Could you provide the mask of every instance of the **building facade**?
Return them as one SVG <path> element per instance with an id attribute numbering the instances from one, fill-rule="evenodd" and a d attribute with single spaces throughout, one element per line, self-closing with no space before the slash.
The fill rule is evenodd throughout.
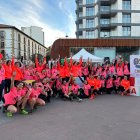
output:
<path id="1" fill-rule="evenodd" d="M 76 0 L 77 9 L 76 10 L 76 17 L 77 15 L 76 23 L 77 31 L 76 29 L 76 34 L 77 38 L 127 38 L 139 38 L 140 36 L 140 1 L 138 0 Z"/>
<path id="2" fill-rule="evenodd" d="M 140 54 L 140 39 L 58 39 L 53 43 L 51 51 L 51 57 L 54 59 L 58 58 L 58 57 L 60 53 L 61 58 L 69 57 L 72 55 L 73 55 L 79 51 L 83 48 L 87 50 L 90 53 L 94 55 L 102 58 L 109 57 L 111 61 L 116 58 L 117 54 L 118 55 L 124 56 L 125 60 L 129 60 L 130 55 L 136 55 Z"/>
<path id="3" fill-rule="evenodd" d="M 44 45 L 44 32 L 42 30 L 43 28 L 35 26 L 30 26 L 32 27 L 21 27 L 21 30 L 26 34 L 34 39 L 43 45 Z"/>
<path id="4" fill-rule="evenodd" d="M 23 59 L 28 60 L 34 54 L 40 54 L 44 56 L 46 55 L 46 47 L 37 41 L 26 34 L 20 30 L 13 26 L 5 25 L 0 24 L 0 53 L 2 53 L 6 59 L 11 59 L 13 55 L 14 55 L 16 59 L 23 57 Z"/>

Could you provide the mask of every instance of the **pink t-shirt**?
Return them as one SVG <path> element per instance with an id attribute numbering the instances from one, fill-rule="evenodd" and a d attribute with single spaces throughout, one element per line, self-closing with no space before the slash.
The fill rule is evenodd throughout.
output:
<path id="1" fill-rule="evenodd" d="M 89 73 L 88 68 L 89 67 L 83 67 L 82 72 L 86 77 Z"/>
<path id="2" fill-rule="evenodd" d="M 116 74 L 115 73 L 115 67 L 114 66 L 110 66 L 109 69 L 109 73 L 112 75 Z"/>
<path id="3" fill-rule="evenodd" d="M 51 69 L 47 68 L 46 71 L 46 75 L 49 79 L 51 76 Z"/>
<path id="4" fill-rule="evenodd" d="M 38 87 L 37 89 L 32 88 L 31 91 L 31 93 L 29 97 L 30 99 L 35 98 L 37 99 L 40 94 L 41 94 L 42 90 L 43 89 Z"/>
<path id="5" fill-rule="evenodd" d="M 74 83 L 71 87 L 71 89 L 74 94 L 78 94 L 78 89 L 79 91 L 80 87 L 79 85 L 74 85 Z"/>
<path id="6" fill-rule="evenodd" d="M 114 85 L 117 87 L 119 87 L 121 82 L 120 83 L 120 78 L 116 78 L 118 79 L 114 80 Z"/>
<path id="7" fill-rule="evenodd" d="M 84 84 L 83 86 L 84 92 L 88 97 L 89 95 L 89 91 L 91 88 L 92 87 L 88 84 Z"/>
<path id="8" fill-rule="evenodd" d="M 67 83 L 66 85 L 62 85 L 62 91 L 63 93 L 68 95 L 69 91 L 69 84 Z"/>
<path id="9" fill-rule="evenodd" d="M 55 79 L 58 73 L 58 70 L 56 68 L 52 68 L 51 72 L 52 74 L 52 78 L 54 78 Z"/>
<path id="10" fill-rule="evenodd" d="M 106 88 L 112 88 L 113 86 L 113 79 L 111 78 L 107 80 L 106 83 Z"/>
<path id="11" fill-rule="evenodd" d="M 5 102 L 4 106 L 8 105 L 12 105 L 16 104 L 16 102 L 22 98 L 24 95 L 25 97 L 26 91 L 25 89 L 19 90 L 18 91 L 16 87 L 15 87 L 11 89 L 9 93 L 5 94 L 4 95 Z"/>
<path id="12" fill-rule="evenodd" d="M 101 87 L 105 87 L 105 80 L 100 80 L 101 82 Z"/>
<path id="13" fill-rule="evenodd" d="M 30 70 L 28 70 L 24 69 L 23 72 L 23 79 L 30 80 L 34 79 L 33 78 L 30 73 Z"/>
<path id="14" fill-rule="evenodd" d="M 123 68 L 121 67 L 117 67 L 117 75 L 119 76 L 123 76 L 124 75 L 123 70 Z"/>
<path id="15" fill-rule="evenodd" d="M 59 89 L 61 88 L 62 84 L 58 79 L 56 82 L 56 88 Z"/>
<path id="16" fill-rule="evenodd" d="M 130 73 L 128 67 L 128 65 L 124 65 L 124 75 L 129 75 Z"/>

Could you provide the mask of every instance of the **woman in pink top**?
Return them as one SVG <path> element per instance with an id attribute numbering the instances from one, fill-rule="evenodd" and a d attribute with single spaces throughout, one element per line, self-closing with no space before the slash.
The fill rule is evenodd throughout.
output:
<path id="1" fill-rule="evenodd" d="M 52 69 L 51 70 L 51 78 L 56 79 L 58 74 L 58 71 L 55 65 L 54 65 Z"/>
<path id="2" fill-rule="evenodd" d="M 83 84 L 83 86 L 81 90 L 81 96 L 79 97 L 84 98 L 89 98 L 91 95 L 91 87 L 88 83 L 87 80 L 84 80 L 79 76 L 80 79 Z"/>
<path id="3" fill-rule="evenodd" d="M 29 69 L 29 66 L 27 64 L 23 70 L 23 79 L 26 80 L 33 80 L 33 76 L 32 78 L 30 71 L 31 72 Z"/>
<path id="4" fill-rule="evenodd" d="M 5 71 L 5 90 L 7 94 L 10 90 L 11 83 L 12 69 L 13 66 L 11 65 L 14 65 L 13 59 L 14 60 L 13 58 L 11 63 L 11 60 L 9 60 L 4 64 L 3 64 Z"/>
<path id="5" fill-rule="evenodd" d="M 110 76 L 109 75 L 106 81 L 106 88 L 107 94 L 111 94 L 113 90 L 113 78 Z"/>
<path id="6" fill-rule="evenodd" d="M 62 92 L 61 93 L 61 98 L 65 100 L 67 99 L 72 100 L 73 100 L 72 95 L 71 97 L 72 93 L 70 89 L 70 87 L 71 75 L 70 78 L 68 82 L 67 82 L 64 80 L 61 87 Z"/>
<path id="7" fill-rule="evenodd" d="M 78 100 L 76 101 L 81 101 L 83 100 L 79 98 L 80 96 L 80 86 L 76 84 L 78 83 L 75 82 L 75 80 L 73 80 L 73 83 L 71 87 L 72 97 L 72 98 Z"/>
<path id="8" fill-rule="evenodd" d="M 27 102 L 28 99 L 30 94 L 30 89 L 28 87 L 24 88 L 24 83 L 22 82 L 17 82 L 16 87 L 14 85 L 14 80 L 15 74 L 14 72 L 12 77 L 11 84 L 11 88 L 9 93 L 5 94 L 3 98 L 4 106 L 4 111 L 8 112 L 7 113 L 7 116 L 10 117 L 12 117 L 13 113 L 16 113 L 19 108 L 20 110 L 20 112 L 25 115 L 29 114 L 28 113 L 25 109 Z"/>
<path id="9" fill-rule="evenodd" d="M 126 61 L 125 60 L 124 67 L 124 75 L 128 76 L 129 77 L 130 76 L 129 63 Z"/>
<path id="10" fill-rule="evenodd" d="M 115 67 L 112 62 L 109 67 L 109 74 L 113 76 L 114 74 L 115 76 Z"/>
<path id="11" fill-rule="evenodd" d="M 117 71 L 117 75 L 122 78 L 123 78 L 124 74 L 123 69 L 123 67 L 121 63 L 119 63 L 116 71 Z"/>
<path id="12" fill-rule="evenodd" d="M 104 76 L 102 76 L 100 77 L 101 85 L 100 92 L 101 94 L 106 93 L 105 80 Z"/>
<path id="13" fill-rule="evenodd" d="M 40 105 L 38 106 L 44 106 L 45 105 L 45 101 L 40 98 L 39 97 L 40 94 L 43 94 L 47 96 L 47 93 L 42 89 L 43 88 L 38 86 L 38 81 L 37 83 L 36 81 L 32 83 L 32 85 L 31 92 L 29 97 L 28 102 L 30 106 L 30 113 L 32 113 L 35 108 L 36 110 L 36 106 Z"/>
<path id="14" fill-rule="evenodd" d="M 114 78 L 113 85 L 114 83 L 114 89 L 116 93 L 119 93 L 120 92 L 120 88 L 121 78 L 116 75 Z"/>

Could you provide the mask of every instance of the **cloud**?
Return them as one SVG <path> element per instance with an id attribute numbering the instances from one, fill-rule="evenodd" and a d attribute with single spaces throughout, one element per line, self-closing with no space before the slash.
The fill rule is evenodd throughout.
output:
<path id="1" fill-rule="evenodd" d="M 7 24 L 15 26 L 20 29 L 21 27 L 30 26 L 37 26 L 42 27 L 44 32 L 45 32 L 45 44 L 47 47 L 51 45 L 56 39 L 60 38 L 64 38 L 67 31 L 68 36 L 71 37 L 75 37 L 74 33 L 75 31 L 74 24 L 74 20 L 73 16 L 71 12 L 66 10 L 66 8 L 65 7 L 66 13 L 66 14 L 68 17 L 68 23 L 66 29 L 66 31 L 63 31 L 59 29 L 54 28 L 51 24 L 45 23 L 47 22 L 43 19 L 47 17 L 42 17 L 41 14 L 42 11 L 46 10 L 47 13 L 49 8 L 49 10 L 50 10 L 50 5 L 47 3 L 44 8 L 44 5 L 43 0 L 24 0 L 24 2 L 21 1 L 16 3 L 15 3 L 19 9 L 13 11 L 13 7 L 12 9 L 11 6 L 6 3 L 5 2 L 2 6 L 0 3 L 0 21 L 3 22 L 5 23 L 3 24 Z M 60 1 L 58 4 L 59 8 L 63 7 L 63 3 Z"/>

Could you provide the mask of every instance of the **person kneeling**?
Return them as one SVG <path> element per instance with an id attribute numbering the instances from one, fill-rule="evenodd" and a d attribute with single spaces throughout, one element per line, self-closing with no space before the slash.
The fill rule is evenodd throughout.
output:
<path id="1" fill-rule="evenodd" d="M 32 85 L 31 92 L 29 97 L 28 102 L 30 106 L 30 113 L 32 113 L 34 109 L 36 109 L 37 106 L 44 106 L 45 105 L 45 101 L 38 97 L 40 94 L 43 94 L 47 96 L 47 95 L 41 87 L 39 87 L 37 82 L 36 81 L 32 83 Z"/>
<path id="2" fill-rule="evenodd" d="M 9 93 L 5 94 L 3 98 L 4 106 L 3 105 L 4 109 L 4 112 L 8 112 L 6 113 L 8 117 L 12 117 L 14 113 L 15 113 L 19 110 L 21 114 L 27 115 L 28 113 L 25 109 L 30 92 L 31 91 L 27 90 L 28 89 L 24 87 L 24 83 L 22 82 L 20 82 L 16 83 L 16 88 L 14 85 L 14 78 L 16 74 L 17 73 L 14 73 L 11 80 L 11 88 Z"/>

